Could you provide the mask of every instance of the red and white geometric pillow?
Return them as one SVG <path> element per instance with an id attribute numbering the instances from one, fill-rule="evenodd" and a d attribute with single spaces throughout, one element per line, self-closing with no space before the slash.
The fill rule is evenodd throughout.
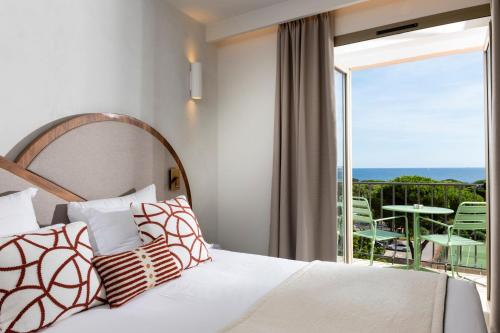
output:
<path id="1" fill-rule="evenodd" d="M 30 332 L 44 328 L 57 321 L 88 308 L 104 303 L 106 299 L 104 289 L 96 270 L 92 265 L 93 252 L 88 239 L 87 227 L 85 223 L 78 222 L 63 226 L 57 226 L 41 229 L 35 232 L 26 234 L 0 238 L 0 328 L 2 332 Z"/>
<path id="2" fill-rule="evenodd" d="M 166 236 L 167 244 L 178 265 L 182 269 L 187 269 L 196 266 L 200 263 L 212 259 L 209 255 L 207 245 L 203 238 L 201 230 L 195 215 L 190 206 L 185 196 L 180 196 L 173 199 L 157 203 L 152 203 L 132 204 L 131 207 L 134 218 L 139 230 L 142 241 L 146 244 L 161 236 Z"/>
<path id="3" fill-rule="evenodd" d="M 98 256 L 94 257 L 93 262 L 103 281 L 107 295 L 107 299 L 111 307 L 118 307 L 147 290 L 180 276 L 181 272 L 169 250 L 164 237 L 161 237 L 146 245 L 144 245 L 134 250 L 112 255 Z"/>

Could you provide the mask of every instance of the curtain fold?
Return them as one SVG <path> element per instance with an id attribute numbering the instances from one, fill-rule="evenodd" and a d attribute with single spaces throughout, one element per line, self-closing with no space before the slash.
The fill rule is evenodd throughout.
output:
<path id="1" fill-rule="evenodd" d="M 333 78 L 334 73 L 333 58 L 333 36 L 330 14 L 322 14 L 280 25 L 278 32 L 278 46 L 274 149 L 270 239 L 269 251 L 271 256 L 308 261 L 317 259 L 335 261 L 337 252 L 336 145 Z"/>
<path id="2" fill-rule="evenodd" d="M 492 22 L 492 38 L 491 42 L 492 62 L 492 106 L 490 118 L 490 168 L 490 185 L 489 197 L 490 209 L 489 243 L 490 247 L 490 298 L 491 302 L 490 327 L 490 333 L 500 333 L 500 93 L 499 89 L 500 85 L 500 0 L 491 0 Z"/>

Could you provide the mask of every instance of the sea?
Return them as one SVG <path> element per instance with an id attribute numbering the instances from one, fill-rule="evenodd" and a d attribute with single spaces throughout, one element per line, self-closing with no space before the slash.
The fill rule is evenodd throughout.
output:
<path id="1" fill-rule="evenodd" d="M 466 168 L 353 168 L 353 178 L 359 180 L 374 180 L 389 181 L 400 176 L 421 176 L 431 178 L 435 180 L 446 180 L 451 179 L 468 183 L 472 183 L 476 181 L 485 179 L 485 168 L 475 167 L 470 167 Z"/>

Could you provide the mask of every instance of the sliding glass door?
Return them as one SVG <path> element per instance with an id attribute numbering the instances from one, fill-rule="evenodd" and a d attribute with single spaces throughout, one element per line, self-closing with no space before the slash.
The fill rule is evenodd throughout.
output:
<path id="1" fill-rule="evenodd" d="M 350 78 L 348 72 L 336 67 L 335 72 L 335 102 L 336 124 L 337 146 L 337 207 L 338 215 L 337 222 L 338 246 L 337 261 L 342 262 L 350 262 L 352 257 L 351 244 L 352 235 L 350 236 L 349 232 L 350 228 L 346 227 L 349 223 L 350 219 L 348 217 L 350 213 L 351 191 L 350 147 L 350 138 L 349 121 L 350 113 L 348 112 L 349 106 L 349 84 Z"/>
<path id="2" fill-rule="evenodd" d="M 488 38 L 485 44 L 484 51 L 484 68 L 485 90 L 485 139 L 486 137 L 485 143 L 486 147 L 485 151 L 486 163 L 485 161 L 486 183 L 486 201 L 489 202 L 490 167 L 490 150 L 489 139 L 491 130 L 492 106 L 492 72 L 491 49 L 491 23 L 490 21 Z M 490 282 L 489 284 L 490 276 L 490 246 L 489 227 L 491 222 L 488 217 L 487 240 L 486 255 L 487 261 L 487 299 L 490 299 Z M 486 216 L 490 216 L 489 212 Z"/>

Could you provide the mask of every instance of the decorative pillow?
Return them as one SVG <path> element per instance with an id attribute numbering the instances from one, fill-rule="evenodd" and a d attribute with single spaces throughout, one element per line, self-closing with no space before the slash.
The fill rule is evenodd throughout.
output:
<path id="1" fill-rule="evenodd" d="M 99 277 L 91 262 L 93 253 L 88 240 L 87 227 L 84 223 L 78 222 L 63 226 L 42 229 L 36 232 L 8 237 L 0 239 L 0 328 L 2 332 L 32 332 L 46 327 L 73 314 L 105 302 L 105 293 Z"/>
<path id="2" fill-rule="evenodd" d="M 138 230 L 133 218 L 130 208 L 121 211 L 103 212 L 92 208 L 85 212 L 90 218 L 88 222 L 90 242 L 93 248 L 95 255 L 106 255 L 119 253 L 132 250 L 143 244 L 139 236 Z"/>
<path id="3" fill-rule="evenodd" d="M 38 189 L 34 188 L 28 188 L 26 190 L 9 195 L 0 197 L 0 236 L 6 236 L 28 232 L 34 231 L 39 229 L 32 202 L 32 198 L 34 198 L 37 193 Z"/>
<path id="4" fill-rule="evenodd" d="M 90 218 L 88 214 L 88 209 L 91 208 L 104 212 L 116 211 L 121 210 L 129 209 L 131 203 L 152 202 L 156 202 L 156 188 L 154 184 L 149 186 L 132 194 L 120 197 L 88 201 L 84 202 L 72 202 L 68 203 L 68 217 L 71 222 L 75 222 L 79 221 L 88 222 Z"/>
<path id="5" fill-rule="evenodd" d="M 133 298 L 149 289 L 178 277 L 181 275 L 181 271 L 177 266 L 163 236 L 148 244 L 135 249 L 135 250 L 107 256 L 100 256 L 94 257 L 93 262 L 103 281 L 106 290 L 108 302 L 112 308 L 121 306 Z"/>
<path id="6" fill-rule="evenodd" d="M 190 206 L 185 196 L 179 196 L 177 198 L 157 203 L 152 203 L 132 204 L 131 208 L 143 242 L 147 243 L 161 236 L 165 236 L 170 250 L 175 258 L 177 263 L 181 269 L 187 269 L 196 266 L 200 263 L 212 259 L 209 255 L 207 245 L 203 238 L 202 233 L 195 215 Z"/>

